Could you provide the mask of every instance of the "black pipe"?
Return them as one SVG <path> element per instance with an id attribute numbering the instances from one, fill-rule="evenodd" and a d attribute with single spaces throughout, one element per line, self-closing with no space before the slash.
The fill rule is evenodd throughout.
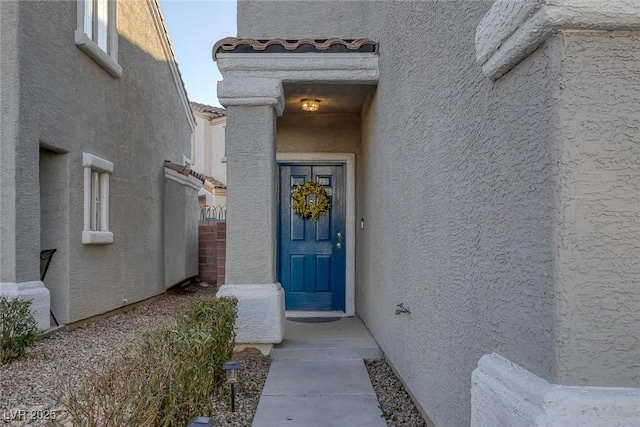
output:
<path id="1" fill-rule="evenodd" d="M 231 411 L 234 412 L 235 412 L 235 392 L 234 383 L 231 383 Z"/>

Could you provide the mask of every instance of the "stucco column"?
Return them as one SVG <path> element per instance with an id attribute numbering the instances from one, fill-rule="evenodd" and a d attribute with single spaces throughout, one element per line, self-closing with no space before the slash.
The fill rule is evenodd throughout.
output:
<path id="1" fill-rule="evenodd" d="M 40 330 L 49 329 L 50 292 L 39 279 L 39 260 L 40 228 L 38 200 L 39 189 L 38 176 L 38 158 L 39 152 L 37 135 L 25 133 L 25 124 L 33 121 L 26 113 L 20 102 L 20 84 L 18 50 L 18 2 L 1 2 L 1 36 L 3 43 L 0 64 L 0 68 L 3 79 L 0 91 L 1 107 L 2 112 L 0 144 L 0 295 L 5 295 L 10 298 L 17 297 L 32 301 L 31 310 Z"/>
<path id="2" fill-rule="evenodd" d="M 227 238 L 225 276 L 225 284 L 218 292 L 218 296 L 231 295 L 238 297 L 237 342 L 271 344 L 280 342 L 284 335 L 284 293 L 275 276 L 276 266 L 277 194 L 277 172 L 275 152 L 276 118 L 282 114 L 285 101 L 280 79 L 254 78 L 227 78 L 218 84 L 218 94 L 221 104 L 227 108 L 226 146 L 227 162 Z"/>
<path id="3" fill-rule="evenodd" d="M 640 26 L 640 6 L 635 2 L 620 0 L 597 2 L 586 0 L 560 0 L 551 2 L 521 1 L 496 1 L 478 27 L 476 38 L 477 58 L 487 76 L 494 81 L 505 77 L 515 67 L 526 69 L 542 59 L 540 54 L 525 62 L 539 48 L 546 50 L 546 66 L 556 98 L 557 131 L 553 137 L 553 185 L 556 216 L 553 220 L 553 284 L 555 308 L 553 334 L 553 374 L 545 380 L 497 354 L 484 355 L 480 360 L 472 381 L 472 426 L 521 425 L 550 426 L 586 425 L 638 425 L 640 334 L 640 295 L 638 291 L 639 227 L 638 185 L 640 149 L 638 142 L 639 92 L 630 89 L 638 86 Z"/>

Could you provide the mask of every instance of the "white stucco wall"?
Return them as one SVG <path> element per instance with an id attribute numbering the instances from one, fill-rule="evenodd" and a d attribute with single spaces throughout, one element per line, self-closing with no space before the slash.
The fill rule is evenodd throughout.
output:
<path id="1" fill-rule="evenodd" d="M 68 155 L 54 152 L 41 148 L 40 153 L 40 235 L 40 245 L 42 249 L 56 249 L 49 265 L 44 282 L 51 294 L 51 304 L 50 308 L 58 322 L 68 318 L 70 303 L 66 285 L 69 281 L 69 263 L 64 261 L 68 259 L 70 239 L 68 239 L 69 227 L 68 221 L 70 206 L 69 207 L 70 190 L 68 185 L 70 168 Z"/>
<path id="2" fill-rule="evenodd" d="M 323 1 L 319 2 L 305 1 L 286 1 L 282 2 L 270 1 L 238 0 L 238 37 L 248 37 L 260 39 L 282 37 L 294 39 L 307 38 L 325 39 L 329 33 L 330 37 L 353 38 L 365 38 L 368 34 L 368 16 L 371 2 L 364 0 Z"/>
<path id="3" fill-rule="evenodd" d="M 0 6 L 0 35 L 3 45 L 1 50 L 0 71 L 3 77 L 3 82 L 0 86 L 0 99 L 2 103 L 2 108 L 0 132 L 0 140 L 6 142 L 0 151 L 0 236 L 0 282 L 16 282 L 16 271 L 15 244 L 16 236 L 14 211 L 16 202 L 15 191 L 15 152 L 17 144 L 18 132 L 19 109 L 5 107 L 5 105 L 19 106 L 18 46 L 17 42 L 18 20 L 18 3 L 12 2 L 2 2 Z"/>
<path id="4" fill-rule="evenodd" d="M 2 63 L 5 68 L 5 41 L 10 59 L 17 58 L 10 87 L 19 91 L 15 104 L 9 105 L 10 98 L 5 98 L 5 76 L 3 67 L 2 101 L 3 121 L 2 153 L 16 153 L 15 163 L 11 166 L 12 156 L 1 158 L 9 164 L 2 175 L 3 201 L 3 246 L 7 227 L 8 250 L 2 249 L 2 280 L 23 281 L 38 280 L 40 245 L 58 248 L 45 282 L 55 288 L 52 305 L 59 311 L 58 321 L 72 322 L 164 292 L 164 272 L 163 241 L 164 159 L 182 162 L 182 156 L 189 154 L 190 125 L 168 64 L 147 2 L 118 2 L 119 53 L 118 60 L 123 69 L 122 78 L 115 79 L 75 45 L 73 35 L 77 25 L 77 2 L 2 2 L 3 32 Z M 83 214 L 83 151 L 113 162 L 114 170 L 110 180 L 110 227 L 115 239 L 112 244 L 96 246 L 82 244 Z M 68 191 L 61 207 L 68 209 L 68 214 L 47 218 L 40 227 L 39 145 L 67 153 L 57 155 L 68 174 L 51 174 L 59 182 L 49 182 L 46 191 Z M 5 10 L 18 7 L 18 51 L 14 53 L 12 45 L 5 37 Z M 5 139 L 5 111 L 10 112 L 11 134 Z M 58 232 L 68 226 L 66 235 Z M 10 203 L 5 205 L 5 193 Z"/>
<path id="5" fill-rule="evenodd" d="M 21 42 L 21 13 L 26 6 L 19 2 L 2 2 L 0 10 L 2 46 L 0 63 L 2 75 L 1 93 L 2 113 L 0 170 L 0 230 L 2 237 L 0 241 L 0 282 L 27 282 L 39 280 L 38 266 L 31 261 L 39 257 L 38 229 L 30 224 L 37 224 L 39 219 L 37 193 L 38 180 L 37 174 L 33 175 L 28 165 L 38 164 L 38 147 L 20 143 L 22 140 L 37 137 L 32 130 L 20 125 L 26 121 L 33 120 L 33 112 L 22 101 L 25 89 L 21 84 L 20 61 L 25 52 Z M 26 187 L 32 191 L 27 198 L 17 190 Z M 16 219 L 16 212 L 20 212 L 21 220 Z"/>
<path id="6" fill-rule="evenodd" d="M 215 119 L 211 121 L 206 119 L 195 113 L 196 123 L 196 130 L 194 134 L 195 142 L 195 146 L 194 155 L 192 161 L 192 168 L 197 171 L 205 175 L 210 176 L 226 185 L 226 163 L 225 138 L 226 118 Z"/>
<path id="7" fill-rule="evenodd" d="M 637 130 L 638 105 L 636 37 L 628 34 L 559 34 L 547 40 L 534 52 L 494 83 L 476 61 L 475 30 L 493 1 L 449 1 L 379 2 L 346 6 L 344 2 L 239 2 L 239 35 L 246 37 L 315 38 L 365 36 L 380 42 L 380 78 L 376 94 L 362 113 L 362 140 L 358 166 L 357 218 L 365 221 L 357 233 L 356 308 L 423 411 L 436 426 L 469 426 L 471 374 L 481 356 L 495 352 L 549 383 L 637 387 L 638 329 L 637 243 Z M 304 135 L 307 125 L 294 125 L 286 115 L 278 122 L 278 149 L 309 149 L 305 140 L 322 143 Z M 412 312 L 401 316 L 394 313 L 400 302 Z M 331 13 L 344 7 L 346 11 L 340 18 Z"/>
<path id="8" fill-rule="evenodd" d="M 380 81 L 374 102 L 364 116 L 361 207 L 358 216 L 365 219 L 365 228 L 359 233 L 358 254 L 359 312 L 423 410 L 435 425 L 469 425 L 471 373 L 481 355 L 496 351 L 544 378 L 553 379 L 553 321 L 552 278 L 553 240 L 552 140 L 556 126 L 553 108 L 556 90 L 553 85 L 555 57 L 549 49 L 541 49 L 513 74 L 491 86 L 475 63 L 473 38 L 475 26 L 485 12 L 486 2 L 419 2 L 385 7 L 373 35 L 385 49 L 380 59 Z M 394 315 L 395 306 L 401 302 L 412 311 L 410 315 Z M 403 29 L 412 37 L 402 37 Z"/>
<path id="9" fill-rule="evenodd" d="M 275 238 L 277 212 L 276 205 L 277 171 L 275 165 L 276 114 L 273 107 L 269 105 L 239 106 L 233 105 L 227 107 L 228 115 L 227 139 L 238 142 L 228 146 L 229 169 L 228 180 L 229 186 L 238 196 L 228 198 L 227 212 L 225 285 L 264 284 L 274 284 L 276 275 Z M 248 175 L 247 170 L 253 172 Z M 252 224 L 248 229 L 247 224 Z"/>
<path id="10" fill-rule="evenodd" d="M 552 105 L 553 90 L 549 83 L 548 52 L 544 50 L 530 60 L 529 80 L 524 86 L 516 79 L 506 79 L 493 87 L 475 64 L 474 31 L 490 2 L 381 2 L 363 12 L 369 19 L 368 37 L 380 41 L 380 78 L 375 99 L 363 115 L 361 159 L 358 169 L 358 205 L 356 219 L 364 218 L 364 229 L 357 229 L 356 292 L 357 310 L 423 410 L 438 425 L 468 425 L 470 417 L 470 375 L 481 355 L 496 350 L 545 378 L 553 377 L 553 363 L 547 356 L 552 350 L 553 318 L 551 292 L 552 256 L 551 221 L 553 213 L 553 194 L 550 181 L 552 160 L 550 138 L 554 122 L 552 110 L 539 111 L 539 105 Z M 305 11 L 306 2 L 281 2 L 288 12 L 274 13 L 253 32 L 248 29 L 240 8 L 240 35 L 271 36 L 293 20 L 300 23 L 290 37 L 299 36 L 304 30 L 302 21 L 289 18 Z M 347 29 L 334 35 L 331 19 L 317 17 L 311 26 L 328 23 L 324 37 L 345 36 Z M 396 317 L 395 308 L 403 302 L 413 313 Z M 258 11 L 277 6 L 255 2 Z M 338 10 L 341 6 L 323 4 L 323 10 Z"/>
<path id="11" fill-rule="evenodd" d="M 616 387 L 640 387 L 640 195 L 640 35 L 636 33 L 568 33 L 561 35 L 562 69 L 559 84 L 562 89 L 559 101 L 559 114 L 562 129 L 559 142 L 557 210 L 556 224 L 557 238 L 556 358 L 558 382 L 565 384 Z"/>

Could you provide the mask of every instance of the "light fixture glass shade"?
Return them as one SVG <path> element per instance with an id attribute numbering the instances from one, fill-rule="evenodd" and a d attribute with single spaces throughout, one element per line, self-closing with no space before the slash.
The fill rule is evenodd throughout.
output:
<path id="1" fill-rule="evenodd" d="M 229 361 L 224 364 L 222 368 L 226 374 L 227 382 L 231 384 L 237 383 L 239 370 L 242 369 L 242 365 L 237 361 Z"/>
<path id="2" fill-rule="evenodd" d="M 237 370 L 233 369 L 226 371 L 227 378 L 227 382 L 230 383 L 236 383 L 238 379 L 237 372 Z"/>
<path id="3" fill-rule="evenodd" d="M 320 100 L 316 99 L 306 98 L 301 101 L 303 110 L 309 112 L 314 112 L 319 110 L 319 106 Z"/>

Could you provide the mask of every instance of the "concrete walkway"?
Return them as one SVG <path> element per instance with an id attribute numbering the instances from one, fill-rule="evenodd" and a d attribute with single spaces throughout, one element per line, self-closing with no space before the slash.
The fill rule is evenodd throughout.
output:
<path id="1" fill-rule="evenodd" d="M 373 360 L 381 358 L 382 354 L 374 339 L 361 321 L 356 318 L 344 318 L 337 321 L 325 323 L 302 323 L 287 320 L 285 340 L 271 351 L 273 359 L 253 422 L 252 427 L 386 427 L 363 360 Z"/>

